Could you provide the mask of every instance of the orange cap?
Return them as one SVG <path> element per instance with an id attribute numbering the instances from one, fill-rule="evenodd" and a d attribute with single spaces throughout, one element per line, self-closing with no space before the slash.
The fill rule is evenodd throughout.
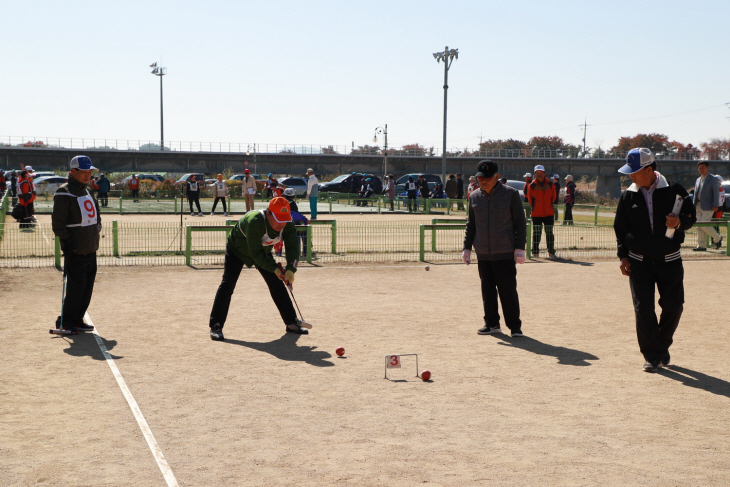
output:
<path id="1" fill-rule="evenodd" d="M 282 223 L 291 222 L 292 218 L 290 210 L 290 206 L 289 201 L 282 197 L 274 197 L 270 202 L 268 208 L 269 211 L 277 222 Z"/>

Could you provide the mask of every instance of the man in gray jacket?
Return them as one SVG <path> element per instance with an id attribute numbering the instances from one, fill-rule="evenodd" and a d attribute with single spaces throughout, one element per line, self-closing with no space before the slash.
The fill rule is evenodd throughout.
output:
<path id="1" fill-rule="evenodd" d="M 709 173 L 709 161 L 702 160 L 698 162 L 697 166 L 700 177 L 696 179 L 694 198 L 694 202 L 698 222 L 709 222 L 720 205 L 720 197 L 719 193 L 720 181 Z M 693 249 L 695 251 L 705 251 L 706 235 L 709 233 L 712 238 L 715 248 L 718 249 L 722 246 L 722 238 L 715 228 L 697 226 L 698 246 Z"/>
<path id="2" fill-rule="evenodd" d="M 517 291 L 516 270 L 516 263 L 524 264 L 526 256 L 525 250 L 526 240 L 526 219 L 521 199 L 518 190 L 498 183 L 500 178 L 497 163 L 485 160 L 478 163 L 476 176 L 480 187 L 469 196 L 469 211 L 465 234 L 462 257 L 463 262 L 468 266 L 471 262 L 471 250 L 473 245 L 477 255 L 478 267 L 481 284 L 485 325 L 477 331 L 480 335 L 501 333 L 497 301 L 498 295 L 501 302 L 506 324 L 510 329 L 512 337 L 522 337 L 519 299 Z"/>
<path id="3" fill-rule="evenodd" d="M 83 318 L 89 306 L 93 291 L 97 267 L 96 253 L 99 247 L 101 224 L 98 204 L 87 188 L 93 168 L 91 159 L 86 156 L 76 156 L 71 161 L 68 182 L 59 187 L 54 196 L 52 219 L 52 227 L 55 235 L 59 238 L 64 257 L 64 271 L 67 282 L 62 315 L 57 322 L 57 327 L 73 333 L 93 331 L 94 327 L 84 323 Z"/>

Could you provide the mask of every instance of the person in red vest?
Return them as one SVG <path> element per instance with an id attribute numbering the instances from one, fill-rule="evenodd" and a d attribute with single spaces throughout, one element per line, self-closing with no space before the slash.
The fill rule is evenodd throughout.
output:
<path id="1" fill-rule="evenodd" d="M 19 191 L 18 199 L 19 204 L 23 207 L 23 211 L 20 222 L 20 228 L 28 228 L 34 226 L 34 207 L 33 203 L 36 198 L 36 192 L 32 181 L 33 177 L 32 173 L 27 170 L 23 170 L 20 174 L 20 179 L 18 183 Z"/>
<path id="2" fill-rule="evenodd" d="M 0 198 L 4 194 L 7 188 L 6 183 L 6 178 L 4 170 L 0 170 Z"/>
<path id="3" fill-rule="evenodd" d="M 553 204 L 556 198 L 555 189 L 553 183 L 545 177 L 545 168 L 541 165 L 537 165 L 534 169 L 535 179 L 529 183 L 527 196 L 531 209 L 531 214 L 533 225 L 533 241 L 532 252 L 534 256 L 539 257 L 539 246 L 542 235 L 542 228 L 544 225 L 545 229 L 549 258 L 555 258 L 554 237 L 553 231 L 554 221 L 554 213 Z"/>
<path id="4" fill-rule="evenodd" d="M 134 199 L 134 202 L 139 202 L 138 197 L 139 199 L 139 191 L 140 179 L 135 175 L 137 174 L 133 174 L 130 179 L 128 185 L 129 183 L 129 189 L 131 190 L 131 194 Z"/>
<path id="5" fill-rule="evenodd" d="M 89 184 L 91 191 L 91 195 L 93 196 L 98 195 L 99 188 L 98 181 L 99 176 L 95 176 L 90 180 Z"/>

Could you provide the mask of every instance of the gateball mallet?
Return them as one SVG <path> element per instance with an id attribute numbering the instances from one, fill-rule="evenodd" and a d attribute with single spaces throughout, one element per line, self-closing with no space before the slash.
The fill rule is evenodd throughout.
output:
<path id="1" fill-rule="evenodd" d="M 65 336 L 77 334 L 77 332 L 67 330 L 63 328 L 63 312 L 65 297 L 65 292 L 67 280 L 67 276 L 65 271 L 65 267 L 64 265 L 63 275 L 62 298 L 61 315 L 59 320 L 59 324 L 58 328 L 49 330 L 49 334 L 63 335 Z"/>
<path id="2" fill-rule="evenodd" d="M 300 326 L 308 329 L 312 329 L 312 325 L 308 323 L 304 320 L 303 316 L 296 300 L 293 294 L 293 287 L 291 283 L 286 279 L 283 276 L 285 276 L 285 270 L 281 263 L 276 263 L 282 275 L 282 280 L 287 288 L 295 304 L 300 316 L 301 321 Z"/>

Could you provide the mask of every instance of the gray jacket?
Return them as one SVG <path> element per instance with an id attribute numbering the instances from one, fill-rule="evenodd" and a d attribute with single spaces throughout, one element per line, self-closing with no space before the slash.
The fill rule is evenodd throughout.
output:
<path id="1" fill-rule="evenodd" d="M 524 250 L 526 242 L 526 220 L 522 202 L 518 191 L 513 188 L 497 183 L 490 195 L 478 188 L 469 197 L 469 213 L 466 228 L 463 249 L 470 250 L 474 247 L 478 260 L 514 260 L 514 249 Z"/>
<path id="2" fill-rule="evenodd" d="M 710 211 L 714 207 L 720 207 L 720 198 L 719 194 L 720 182 L 714 175 L 708 173 L 703 184 L 702 190 L 702 194 L 698 194 L 696 190 L 699 188 L 701 181 L 701 177 L 697 178 L 695 185 L 695 191 L 693 203 L 696 206 L 699 202 L 701 210 L 706 211 Z"/>

